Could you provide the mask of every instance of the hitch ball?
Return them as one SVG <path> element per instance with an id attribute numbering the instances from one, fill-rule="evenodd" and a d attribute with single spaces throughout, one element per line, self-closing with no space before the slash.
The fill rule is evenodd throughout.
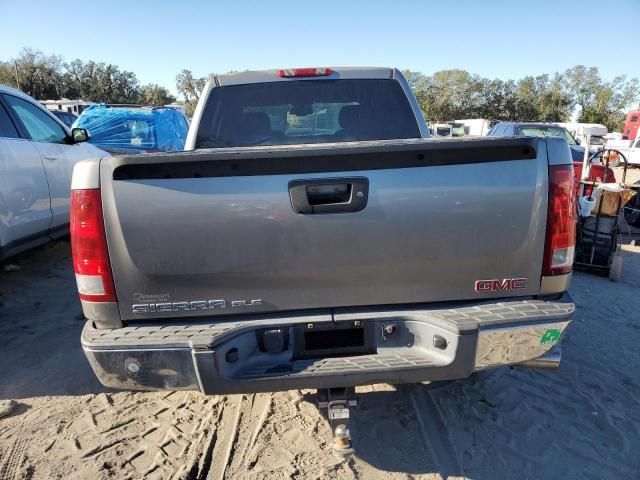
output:
<path id="1" fill-rule="evenodd" d="M 339 450 L 351 448 L 351 441 L 350 432 L 348 428 L 344 424 L 340 424 L 335 427 L 334 433 L 334 448 Z"/>

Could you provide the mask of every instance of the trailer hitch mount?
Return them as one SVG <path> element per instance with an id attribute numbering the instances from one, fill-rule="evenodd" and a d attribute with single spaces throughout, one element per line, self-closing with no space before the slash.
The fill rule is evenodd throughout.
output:
<path id="1" fill-rule="evenodd" d="M 318 390 L 317 395 L 317 403 L 319 410 L 327 409 L 327 415 L 332 430 L 333 438 L 333 451 L 336 456 L 346 459 L 350 457 L 354 452 L 350 428 L 350 408 L 355 408 L 358 404 L 354 387 L 346 388 L 334 388 Z"/>

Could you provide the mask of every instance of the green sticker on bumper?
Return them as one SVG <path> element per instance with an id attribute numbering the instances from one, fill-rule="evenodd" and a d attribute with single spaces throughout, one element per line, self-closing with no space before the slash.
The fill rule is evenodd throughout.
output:
<path id="1" fill-rule="evenodd" d="M 555 345 L 559 340 L 561 331 L 558 329 L 547 329 L 543 334 L 540 339 L 540 345 Z"/>

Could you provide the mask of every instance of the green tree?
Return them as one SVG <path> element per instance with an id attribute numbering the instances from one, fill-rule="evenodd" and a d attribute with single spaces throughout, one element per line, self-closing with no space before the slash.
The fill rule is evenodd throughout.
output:
<path id="1" fill-rule="evenodd" d="M 430 78 L 419 72 L 414 72 L 406 69 L 403 73 L 414 93 L 425 118 L 430 118 L 429 111 L 429 101 L 430 99 L 428 95 L 430 84 Z"/>
<path id="2" fill-rule="evenodd" d="M 90 61 L 85 63 L 80 60 L 75 60 L 66 64 L 61 57 L 56 55 L 45 56 L 42 52 L 25 47 L 14 60 L 0 63 L 0 82 L 13 86 L 18 88 L 18 81 L 21 90 L 37 99 L 80 98 L 90 101 L 110 103 L 128 103 L 137 101 L 139 90 L 139 83 L 134 72 L 120 70 L 116 65 Z"/>
<path id="3" fill-rule="evenodd" d="M 4 62 L 0 61 L 0 84 L 2 84 L 16 88 L 18 87 L 16 80 L 15 71 L 15 67 L 13 62 Z"/>
<path id="4" fill-rule="evenodd" d="M 444 121 L 467 117 L 479 110 L 481 102 L 482 83 L 480 78 L 465 71 L 456 69 L 435 72 L 432 76 L 426 76 L 418 72 L 406 71 L 407 79 L 415 93 L 425 117 L 432 121 Z"/>
<path id="5" fill-rule="evenodd" d="M 570 117 L 572 101 L 566 90 L 564 81 L 561 75 L 555 74 L 552 80 L 548 75 L 541 75 L 536 77 L 528 76 L 518 81 L 516 89 L 516 119 L 522 121 L 532 121 L 553 122 L 566 121 Z"/>
<path id="6" fill-rule="evenodd" d="M 139 93 L 139 103 L 151 106 L 160 106 L 172 103 L 176 101 L 176 98 L 169 93 L 168 89 L 157 84 L 152 84 L 142 86 Z"/>
<path id="7" fill-rule="evenodd" d="M 499 79 L 481 79 L 480 82 L 479 104 L 476 110 L 476 116 L 480 118 L 484 118 L 492 120 L 511 120 L 516 118 L 517 107 L 516 86 L 515 82 L 511 80 L 503 81 Z"/>
<path id="8" fill-rule="evenodd" d="M 187 111 L 187 115 L 190 117 L 192 116 L 207 79 L 206 77 L 195 78 L 190 70 L 184 69 L 176 75 L 176 90 L 184 97 L 185 101 L 184 103 Z"/>
<path id="9" fill-rule="evenodd" d="M 570 120 L 573 103 L 571 96 L 567 90 L 566 82 L 563 76 L 557 73 L 551 79 L 546 75 L 540 76 L 536 78 L 538 86 L 538 117 L 540 121 L 551 122 L 559 122 Z"/>
<path id="10" fill-rule="evenodd" d="M 625 116 L 625 110 L 633 103 L 637 102 L 640 97 L 640 85 L 638 79 L 634 78 L 627 80 L 625 76 L 618 76 L 608 83 L 601 78 L 597 67 L 587 67 L 579 65 L 565 71 L 565 77 L 575 104 L 580 108 L 579 121 L 587 123 L 600 123 L 606 126 L 611 131 L 621 131 Z"/>
<path id="11" fill-rule="evenodd" d="M 533 76 L 527 76 L 517 81 L 483 78 L 462 70 L 455 69 L 435 72 L 432 76 L 427 76 L 419 72 L 405 71 L 405 75 L 417 98 L 425 117 L 432 121 L 450 121 L 463 118 L 486 118 L 492 120 L 544 121 L 551 122 L 568 120 L 574 103 L 565 78 L 561 74 Z"/>
<path id="12" fill-rule="evenodd" d="M 38 99 L 47 99 L 60 98 L 64 88 L 62 76 L 62 69 L 63 65 L 61 57 L 55 55 L 45 56 L 42 52 L 28 48 L 23 48 L 17 58 L 10 62 L 17 71 L 17 77 L 16 82 L 12 82 L 16 87 L 19 79 L 20 88 L 26 93 Z"/>

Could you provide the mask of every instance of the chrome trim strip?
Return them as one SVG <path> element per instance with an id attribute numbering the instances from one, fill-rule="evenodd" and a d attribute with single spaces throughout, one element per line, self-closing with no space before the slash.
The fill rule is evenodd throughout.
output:
<path id="1" fill-rule="evenodd" d="M 101 353 L 140 353 L 153 352 L 184 351 L 192 351 L 192 349 L 187 347 L 182 348 L 182 347 L 153 348 L 137 348 L 115 349 L 103 350 L 105 349 L 95 349 L 88 347 L 82 346 L 84 352 Z"/>

